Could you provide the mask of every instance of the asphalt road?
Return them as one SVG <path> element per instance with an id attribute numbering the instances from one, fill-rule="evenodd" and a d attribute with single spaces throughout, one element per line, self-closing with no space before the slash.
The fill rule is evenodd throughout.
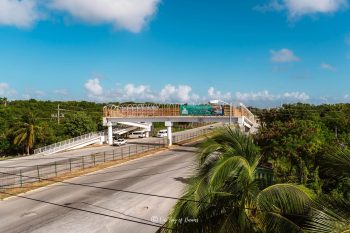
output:
<path id="1" fill-rule="evenodd" d="M 163 222 L 176 200 L 158 196 L 180 197 L 188 177 L 194 170 L 194 160 L 195 148 L 191 146 L 178 146 L 169 150 L 128 162 L 115 167 L 106 169 L 69 180 L 64 183 L 56 184 L 24 194 L 19 197 L 13 197 L 0 202 L 0 232 L 13 233 L 33 232 L 38 233 L 79 233 L 101 232 L 128 233 L 141 233 L 156 232 L 158 223 Z"/>
<path id="2" fill-rule="evenodd" d="M 34 155 L 23 157 L 6 160 L 0 161 L 0 170 L 7 171 L 6 169 L 18 168 L 16 169 L 24 168 L 32 166 L 43 165 L 51 163 L 58 162 L 66 160 L 70 158 L 75 158 L 79 156 L 89 155 L 94 153 L 107 152 L 117 148 L 112 146 L 106 145 L 102 145 L 104 146 L 86 148 L 82 149 L 58 153 L 51 155 Z M 128 140 L 129 144 L 145 144 L 143 145 L 158 143 L 163 139 L 156 138 L 150 137 L 152 138 L 136 139 Z M 210 126 L 201 127 L 184 131 L 173 133 L 174 136 L 189 134 L 209 127 Z"/>

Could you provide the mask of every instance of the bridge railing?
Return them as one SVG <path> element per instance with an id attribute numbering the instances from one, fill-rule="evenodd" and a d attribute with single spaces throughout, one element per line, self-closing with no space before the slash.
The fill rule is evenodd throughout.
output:
<path id="1" fill-rule="evenodd" d="M 255 117 L 254 115 L 245 105 L 241 104 L 240 103 L 240 107 L 242 115 L 243 116 L 247 117 L 250 121 L 255 122 Z"/>
<path id="2" fill-rule="evenodd" d="M 180 104 L 151 105 L 143 104 L 132 104 L 128 105 L 118 105 L 120 106 L 110 105 L 103 107 L 103 113 L 104 117 L 152 117 L 175 116 L 181 116 L 180 112 L 181 106 Z M 223 105 L 224 112 L 224 116 L 230 116 L 230 109 L 231 109 L 233 117 L 245 117 L 254 122 L 254 115 L 243 105 L 237 107 L 233 107 L 232 110 L 229 105 Z"/>
<path id="3" fill-rule="evenodd" d="M 141 117 L 164 116 L 179 116 L 180 114 L 180 105 L 176 104 L 168 105 L 153 105 L 139 104 L 137 105 L 129 105 L 115 106 L 113 105 L 109 106 L 105 106 L 103 110 L 104 116 L 105 117 Z"/>
<path id="4" fill-rule="evenodd" d="M 58 142 L 54 144 L 39 148 L 34 150 L 34 154 L 39 154 L 45 152 L 52 152 L 66 148 L 67 148 L 78 143 L 79 142 L 80 143 L 91 139 L 99 136 L 104 136 L 105 134 L 104 130 L 99 132 L 96 132 L 83 135 L 73 138 Z"/>
<path id="5" fill-rule="evenodd" d="M 128 160 L 139 156 L 144 153 L 151 153 L 167 147 L 167 138 L 161 138 L 146 144 L 142 143 L 129 144 L 125 146 L 118 147 L 114 147 L 110 150 L 107 151 L 80 156 L 74 156 L 60 157 L 60 160 L 55 161 L 42 164 L 39 161 L 38 164 L 33 166 L 15 167 L 0 167 L 0 190 L 4 190 L 12 188 L 24 188 L 33 183 L 43 181 L 55 181 L 56 177 L 68 175 L 70 173 L 94 167 L 104 163 L 115 161 Z M 211 132 L 209 129 L 199 129 L 179 135 L 174 135 L 173 142 L 178 143 L 185 142 L 192 139 L 199 138 Z"/>

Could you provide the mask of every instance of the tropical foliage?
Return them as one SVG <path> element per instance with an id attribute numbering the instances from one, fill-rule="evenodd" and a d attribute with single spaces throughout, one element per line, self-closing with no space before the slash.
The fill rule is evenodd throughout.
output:
<path id="1" fill-rule="evenodd" d="M 29 155 L 30 151 L 33 147 L 36 139 L 40 134 L 41 132 L 41 128 L 42 127 L 38 126 L 36 118 L 32 113 L 28 113 L 28 114 L 23 116 L 21 121 L 17 124 L 13 131 L 14 137 L 14 144 L 17 145 L 23 145 L 25 148 L 26 154 Z"/>
<path id="2" fill-rule="evenodd" d="M 198 168 L 195 175 L 191 178 L 184 194 L 171 213 L 163 231 L 195 232 L 350 232 L 350 105 L 346 104 L 311 106 L 304 104 L 296 104 L 274 109 L 252 109 L 261 121 L 261 126 L 257 134 L 253 138 L 230 129 L 221 131 L 200 145 L 198 159 Z M 268 186 L 260 184 L 265 184 L 258 174 L 260 167 L 266 164 L 271 164 L 275 175 L 275 184 Z"/>
<path id="3" fill-rule="evenodd" d="M 318 194 L 322 193 L 334 197 L 343 197 L 349 201 L 350 199 L 350 184 L 348 179 L 340 179 L 336 178 L 328 171 L 329 163 L 324 161 L 327 157 L 335 161 L 335 157 L 329 157 L 337 153 L 345 153 L 349 149 L 350 143 L 350 104 L 322 105 L 316 106 L 304 104 L 296 104 L 294 105 L 284 105 L 280 108 L 267 110 L 252 109 L 259 117 L 261 121 L 261 127 L 254 139 L 257 144 L 260 148 L 263 155 L 263 160 L 273 163 L 275 173 L 277 182 L 289 182 L 300 183 L 313 190 Z M 338 165 L 342 168 L 342 161 L 338 161 Z"/>
<path id="4" fill-rule="evenodd" d="M 26 154 L 36 148 L 70 138 L 79 134 L 103 129 L 101 121 L 103 104 L 92 103 L 83 101 L 81 102 L 72 101 L 66 102 L 38 101 L 33 99 L 29 100 L 8 101 L 6 98 L 0 98 L 0 155 L 7 156 L 18 154 Z M 57 117 L 57 109 L 59 104 L 60 106 L 60 124 L 58 124 Z"/>
<path id="5" fill-rule="evenodd" d="M 176 205 L 167 222 L 167 227 L 180 232 L 299 232 L 304 219 L 298 216 L 305 216 L 311 211 L 313 204 L 313 193 L 302 186 L 291 184 L 277 184 L 261 189 L 257 177 L 257 168 L 261 161 L 261 156 L 251 137 L 244 135 L 237 130 L 228 128 L 218 132 L 216 136 L 212 137 L 202 144 L 199 150 L 199 166 L 196 174 L 191 180 L 184 195 Z"/>
<path id="6" fill-rule="evenodd" d="M 105 130 L 102 124 L 102 110 L 106 103 L 97 103 L 82 101 L 40 101 L 35 99 L 10 101 L 5 97 L 0 97 L 0 156 L 8 156 L 21 155 L 29 150 L 31 152 L 37 148 L 48 145 L 77 136 L 95 131 Z M 30 142 L 20 138 L 15 139 L 21 132 L 14 133 L 20 128 L 24 129 L 29 115 L 34 115 L 36 129 L 34 129 L 35 134 L 29 137 Z M 200 125 L 185 123 L 174 124 L 174 132 L 195 127 Z M 153 129 L 155 134 L 161 129 L 165 128 L 164 123 L 155 123 Z M 25 146 L 29 143 L 29 149 Z M 59 120 L 58 117 L 58 106 L 59 108 Z"/>

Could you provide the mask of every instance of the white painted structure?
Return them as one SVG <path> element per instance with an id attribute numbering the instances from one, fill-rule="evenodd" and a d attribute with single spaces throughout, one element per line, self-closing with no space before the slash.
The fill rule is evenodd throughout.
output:
<path id="1" fill-rule="evenodd" d="M 114 124 L 122 122 L 128 122 L 129 124 L 132 122 L 139 124 L 140 121 L 145 122 L 144 124 L 150 124 L 153 122 L 171 122 L 166 125 L 168 132 L 168 142 L 169 146 L 172 145 L 172 127 L 174 122 L 186 122 L 213 123 L 217 122 L 220 123 L 224 123 L 228 124 L 230 123 L 238 125 L 240 129 L 244 132 L 254 132 L 257 125 L 255 122 L 251 121 L 248 117 L 242 116 L 238 117 L 222 116 L 168 116 L 170 117 L 164 116 L 153 116 L 135 117 L 129 116 L 131 117 L 103 117 L 103 124 L 108 126 Z"/>
<path id="2" fill-rule="evenodd" d="M 139 128 L 143 128 L 146 133 L 146 137 L 148 138 L 150 134 L 152 127 L 152 123 L 143 123 L 127 122 L 117 122 L 120 124 L 131 126 L 137 127 Z"/>
<path id="3" fill-rule="evenodd" d="M 170 121 L 165 121 L 165 125 L 167 128 L 167 132 L 168 146 L 172 146 L 173 143 L 172 138 L 172 129 L 173 123 Z"/>
<path id="4" fill-rule="evenodd" d="M 70 139 L 60 142 L 34 150 L 34 154 L 43 154 L 48 155 L 63 151 L 77 149 L 85 147 L 89 145 L 96 144 L 103 144 L 106 140 L 106 136 L 104 131 L 100 132 L 86 134 L 75 138 Z"/>

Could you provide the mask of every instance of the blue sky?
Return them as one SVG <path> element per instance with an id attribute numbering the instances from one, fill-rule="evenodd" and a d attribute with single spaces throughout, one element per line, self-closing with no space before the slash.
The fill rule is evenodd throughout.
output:
<path id="1" fill-rule="evenodd" d="M 10 99 L 26 99 L 31 98 L 55 100 L 124 101 L 149 101 L 197 103 L 219 98 L 225 100 L 259 106 L 272 106 L 288 102 L 330 103 L 337 102 L 349 102 L 350 98 L 350 23 L 350 10 L 348 0 L 247 0 L 243 1 L 183 0 L 49 0 L 44 2 L 37 0 L 0 0 L 0 96 L 6 96 Z"/>

